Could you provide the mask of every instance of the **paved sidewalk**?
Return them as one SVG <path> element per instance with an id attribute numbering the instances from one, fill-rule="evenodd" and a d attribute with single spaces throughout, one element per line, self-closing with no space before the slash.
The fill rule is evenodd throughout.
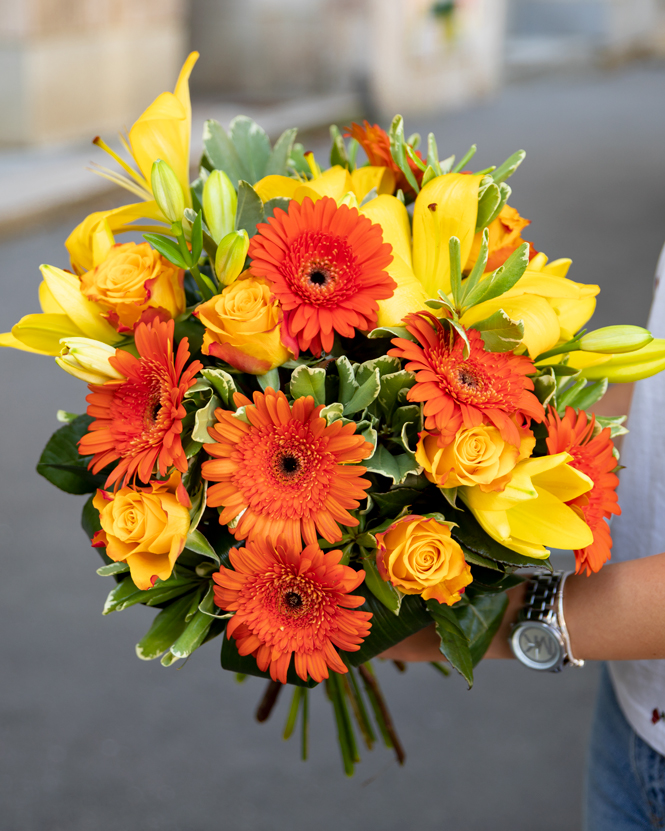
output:
<path id="1" fill-rule="evenodd" d="M 88 141 L 82 144 L 18 150 L 0 151 L 0 235 L 5 237 L 56 217 L 64 209 L 91 206 L 89 210 L 95 210 L 94 202 L 116 190 L 116 186 L 91 171 L 94 162 L 115 168 L 114 162 Z M 298 125 L 301 134 L 356 116 L 359 108 L 358 98 L 350 93 L 306 98 L 263 106 L 222 103 L 213 101 L 195 101 L 193 105 L 192 160 L 196 166 L 202 150 L 202 133 L 204 121 L 212 117 L 226 127 L 234 116 L 242 113 L 254 118 L 274 140 L 287 128 Z M 116 137 L 104 135 L 104 140 L 122 153 Z"/>

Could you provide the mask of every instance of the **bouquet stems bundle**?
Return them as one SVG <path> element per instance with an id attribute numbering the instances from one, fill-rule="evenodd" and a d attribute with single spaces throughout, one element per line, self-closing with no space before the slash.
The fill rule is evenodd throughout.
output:
<path id="1" fill-rule="evenodd" d="M 396 116 L 388 133 L 367 123 L 331 131 L 330 167 L 325 168 L 286 130 L 273 146 L 260 126 L 241 115 L 226 129 L 208 120 L 198 177 L 189 182 L 190 114 L 188 79 L 197 55 L 186 61 L 173 93 L 162 93 L 135 123 L 124 142 L 129 162 L 96 139 L 122 169 L 100 171 L 138 197 L 138 202 L 88 216 L 67 238 L 71 272 L 44 265 L 39 293 L 42 312 L 22 318 L 0 344 L 47 355 L 90 387 L 86 414 L 58 413 L 63 425 L 48 442 L 37 471 L 66 492 L 90 495 L 83 510 L 83 527 L 105 562 L 97 571 L 114 582 L 102 612 L 109 614 L 140 603 L 160 610 L 136 648 L 138 657 L 171 666 L 220 635 L 223 669 L 269 679 L 256 717 L 265 721 L 285 684 L 293 687 L 283 737 L 301 728 L 302 758 L 308 754 L 309 689 L 322 683 L 334 713 L 344 769 L 349 775 L 360 758 L 359 744 L 383 743 L 405 758 L 371 661 L 391 646 L 431 624 L 436 627 L 443 659 L 473 685 L 473 669 L 486 652 L 507 607 L 506 590 L 520 582 L 519 569 L 550 568 L 550 547 L 573 549 L 578 571 L 595 572 L 610 558 L 609 517 L 618 512 L 615 437 L 625 431 L 622 417 L 599 419 L 587 412 L 611 383 L 636 380 L 665 368 L 665 344 L 638 327 L 620 326 L 586 332 L 599 288 L 568 279 L 569 260 L 550 261 L 521 235 L 529 223 L 511 206 L 508 180 L 525 156 L 521 150 L 497 167 L 470 172 L 475 146 L 460 159 L 441 159 L 432 133 L 421 152 L 419 136 L 405 137 L 402 117 Z M 144 242 L 117 242 L 122 233 L 139 231 Z"/>

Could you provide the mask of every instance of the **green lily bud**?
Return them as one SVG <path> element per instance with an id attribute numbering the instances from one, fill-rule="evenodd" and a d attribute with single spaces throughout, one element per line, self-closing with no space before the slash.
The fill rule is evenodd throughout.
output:
<path id="1" fill-rule="evenodd" d="M 589 380 L 597 380 L 606 377 L 610 383 L 627 383 L 637 381 L 651 376 L 665 370 L 665 339 L 654 339 L 649 343 L 640 349 L 630 352 L 614 355 L 607 361 L 582 369 L 581 374 Z"/>
<path id="2" fill-rule="evenodd" d="M 110 380 L 120 380 L 125 377 L 109 364 L 109 358 L 115 355 L 115 348 L 99 341 L 82 337 L 70 337 L 61 339 L 63 346 L 60 356 L 55 358 L 56 363 L 69 374 L 89 384 L 101 385 Z"/>
<path id="3" fill-rule="evenodd" d="M 172 223 L 181 221 L 186 205 L 182 187 L 176 175 L 168 163 L 158 159 L 153 163 L 151 173 L 151 185 L 154 198 L 165 217 Z"/>
<path id="4" fill-rule="evenodd" d="M 237 231 L 233 231 L 225 236 L 218 245 L 215 260 L 215 272 L 220 285 L 228 286 L 235 281 L 243 269 L 249 246 L 249 238 L 245 229 Z"/>
<path id="5" fill-rule="evenodd" d="M 222 170 L 212 170 L 205 182 L 203 192 L 202 204 L 206 223 L 216 244 L 234 230 L 237 207 L 237 194 L 228 176 Z"/>
<path id="6" fill-rule="evenodd" d="M 579 340 L 579 346 L 582 351 L 609 354 L 627 353 L 642 349 L 654 339 L 648 330 L 641 327 L 629 325 L 617 325 L 601 328 L 586 334 Z"/>

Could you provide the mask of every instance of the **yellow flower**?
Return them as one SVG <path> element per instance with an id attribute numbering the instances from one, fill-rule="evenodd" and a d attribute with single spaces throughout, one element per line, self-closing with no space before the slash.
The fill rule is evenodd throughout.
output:
<path id="1" fill-rule="evenodd" d="M 511 472 L 518 462 L 529 457 L 535 445 L 533 434 L 527 428 L 518 428 L 522 439 L 519 449 L 505 442 L 496 427 L 485 425 L 458 431 L 452 443 L 443 448 L 438 446 L 437 437 L 425 432 L 421 433 L 416 452 L 416 461 L 424 468 L 426 477 L 441 488 L 452 488 L 477 485 L 484 491 L 494 491 L 502 489 L 509 480 Z"/>
<path id="2" fill-rule="evenodd" d="M 530 262 L 524 274 L 512 289 L 496 298 L 477 304 L 464 313 L 461 319 L 462 324 L 467 327 L 490 316 L 501 308 L 510 319 L 523 321 L 524 327 L 524 342 L 530 356 L 534 357 L 552 348 L 558 343 L 568 341 L 589 320 L 595 310 L 596 296 L 600 290 L 599 286 L 577 283 L 565 277 L 572 262 L 568 259 L 560 259 L 548 264 L 546 255 L 539 253 Z"/>
<path id="3" fill-rule="evenodd" d="M 644 379 L 665 370 L 665 339 L 655 339 L 643 347 L 634 351 L 617 354 L 607 354 L 577 351 L 570 353 L 568 365 L 576 369 L 580 369 L 583 376 L 588 380 L 595 380 L 607 378 L 610 383 L 628 383 Z"/>
<path id="4" fill-rule="evenodd" d="M 156 310 L 163 319 L 175 318 L 184 312 L 186 303 L 183 285 L 184 273 L 164 258 L 146 242 L 139 244 L 131 242 L 112 246 L 103 261 L 92 270 L 83 274 L 80 279 L 81 291 L 88 299 L 97 303 L 109 312 L 106 316 L 118 331 L 130 333 L 148 310 Z"/>
<path id="5" fill-rule="evenodd" d="M 338 203 L 350 192 L 360 203 L 372 189 L 376 188 L 378 194 L 392 194 L 395 186 L 394 174 L 387 167 L 369 166 L 358 168 L 351 173 L 340 165 L 335 165 L 314 178 L 305 182 L 291 177 L 276 175 L 268 175 L 255 184 L 254 188 L 264 203 L 270 199 L 278 197 L 293 198 L 300 204 L 307 196 L 315 201 L 325 196 L 333 197 Z"/>
<path id="6" fill-rule="evenodd" d="M 377 544 L 377 566 L 382 577 L 404 594 L 420 595 L 424 600 L 433 599 L 450 606 L 459 601 L 464 588 L 472 582 L 471 570 L 465 561 L 461 547 L 451 536 L 449 527 L 433 518 L 418 516 L 407 516 L 398 520 L 384 532 L 376 534 Z"/>
<path id="7" fill-rule="evenodd" d="M 60 356 L 55 358 L 56 363 L 69 374 L 88 384 L 102 385 L 110 380 L 125 380 L 125 377 L 110 364 L 109 358 L 115 356 L 116 352 L 115 348 L 95 340 L 85 338 L 74 337 L 62 339 L 62 348 Z"/>
<path id="8" fill-rule="evenodd" d="M 489 235 L 488 244 L 488 258 L 484 273 L 492 272 L 502 265 L 509 256 L 524 243 L 521 234 L 522 230 L 529 225 L 531 221 L 522 217 L 514 207 L 505 204 L 496 219 L 491 222 L 487 227 Z M 465 272 L 471 271 L 475 264 L 479 254 L 482 242 L 483 232 L 479 231 L 475 234 L 472 248 L 464 268 Z"/>
<path id="9" fill-rule="evenodd" d="M 279 308 L 271 294 L 268 282 L 260 278 L 252 277 L 247 273 L 222 290 L 221 294 L 198 306 L 195 313 L 206 328 L 202 349 L 204 354 L 216 357 L 243 371 L 257 375 L 263 374 L 283 364 L 292 356 L 288 349 L 280 342 L 281 320 Z"/>
<path id="10" fill-rule="evenodd" d="M 157 579 L 166 580 L 171 574 L 175 563 L 184 546 L 190 525 L 189 498 L 181 482 L 180 474 L 176 471 L 165 481 L 152 481 L 148 488 L 136 490 L 130 487 L 123 487 L 114 493 L 98 490 L 93 500 L 94 507 L 99 511 L 102 530 L 96 533 L 92 541 L 94 547 L 106 547 L 106 554 L 115 562 L 125 562 L 129 565 L 131 577 L 138 589 L 145 590 L 151 588 Z"/>
<path id="11" fill-rule="evenodd" d="M 514 468 L 504 489 L 500 492 L 485 492 L 479 486 L 459 488 L 458 494 L 474 515 L 482 527 L 491 537 L 512 550 L 533 558 L 544 559 L 550 554 L 547 546 L 564 549 L 581 549 L 593 543 L 593 533 L 577 512 L 565 504 L 592 489 L 594 481 L 569 465 L 572 458 L 567 452 L 554 455 L 525 459 Z"/>
<path id="12" fill-rule="evenodd" d="M 26 315 L 12 328 L 11 333 L 0 334 L 0 345 L 53 356 L 59 355 L 62 348 L 61 339 L 67 337 L 86 337 L 109 344 L 117 343 L 122 337 L 105 319 L 105 308 L 85 298 L 81 291 L 79 277 L 52 266 L 42 265 L 40 269 L 44 280 L 39 289 L 39 298 L 43 313 Z"/>

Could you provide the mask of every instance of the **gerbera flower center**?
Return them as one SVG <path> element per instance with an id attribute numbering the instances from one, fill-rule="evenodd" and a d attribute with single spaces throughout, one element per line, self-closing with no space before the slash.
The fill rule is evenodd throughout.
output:
<path id="1" fill-rule="evenodd" d="M 477 389 L 479 385 L 479 379 L 469 368 L 463 365 L 458 370 L 457 376 L 460 384 L 471 389 Z"/>
<path id="2" fill-rule="evenodd" d="M 290 591 L 285 594 L 284 599 L 287 606 L 293 609 L 297 609 L 303 605 L 303 601 L 301 595 L 294 591 Z"/>
<path id="3" fill-rule="evenodd" d="M 318 305 L 334 306 L 357 291 L 359 282 L 359 270 L 353 253 L 345 239 L 322 232 L 306 231 L 293 241 L 289 254 L 282 267 L 282 273 L 290 287 L 304 301 Z"/>
<path id="4" fill-rule="evenodd" d="M 285 454 L 280 457 L 278 454 L 277 459 L 277 465 L 281 474 L 288 476 L 295 474 L 300 470 L 301 466 L 300 460 L 295 456 L 291 454 Z"/>
<path id="5" fill-rule="evenodd" d="M 330 278 L 330 274 L 318 269 L 312 271 L 309 276 L 309 280 L 312 284 L 320 286 L 325 286 L 328 282 Z"/>

